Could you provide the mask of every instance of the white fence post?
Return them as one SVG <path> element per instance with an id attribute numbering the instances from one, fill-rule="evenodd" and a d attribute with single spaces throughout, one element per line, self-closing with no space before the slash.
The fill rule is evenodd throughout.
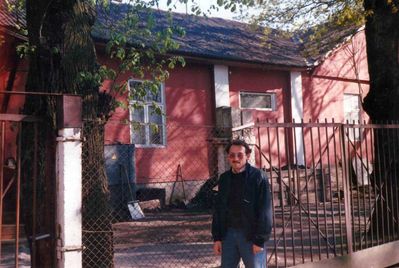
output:
<path id="1" fill-rule="evenodd" d="M 81 109 L 82 105 L 81 98 L 77 96 L 68 96 L 64 95 L 57 99 L 57 119 L 58 131 L 56 155 L 56 187 L 57 191 L 56 196 L 57 207 L 56 220 L 57 244 L 57 267 L 62 268 L 67 268 L 71 267 L 78 268 L 82 267 L 82 169 L 82 124 Z"/>

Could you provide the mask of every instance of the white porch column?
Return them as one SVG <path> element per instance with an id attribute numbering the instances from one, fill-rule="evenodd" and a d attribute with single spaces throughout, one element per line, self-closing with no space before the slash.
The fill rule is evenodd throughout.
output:
<path id="1" fill-rule="evenodd" d="M 62 268 L 67 268 L 72 267 L 77 268 L 82 267 L 82 218 L 81 214 L 82 200 L 82 155 L 81 128 L 63 128 L 58 131 L 56 158 L 57 186 L 57 229 L 58 233 L 57 246 L 57 267 Z"/>
<path id="2" fill-rule="evenodd" d="M 302 81 L 301 72 L 290 72 L 291 97 L 291 106 L 292 116 L 296 123 L 299 123 L 303 117 L 303 102 Z M 296 140 L 295 139 L 296 147 L 296 152 L 297 162 L 296 164 L 300 165 L 304 165 L 304 149 L 303 138 L 301 128 L 295 128 L 295 132 Z"/>
<path id="3" fill-rule="evenodd" d="M 215 98 L 216 108 L 225 106 L 230 107 L 229 86 L 229 79 L 228 66 L 220 65 L 214 65 L 214 78 Z"/>
<path id="4" fill-rule="evenodd" d="M 225 141 L 223 142 L 217 142 L 217 154 L 218 164 L 217 166 L 218 170 L 218 174 L 220 174 L 228 168 L 228 164 L 226 160 L 225 148 L 227 140 L 227 138 L 230 139 L 230 130 L 226 129 L 232 126 L 231 112 L 230 108 L 229 83 L 229 71 L 228 66 L 222 65 L 214 65 L 214 81 L 215 97 L 216 119 L 216 127 L 221 129 L 225 136 L 220 139 Z M 229 131 L 229 133 L 225 132 Z"/>

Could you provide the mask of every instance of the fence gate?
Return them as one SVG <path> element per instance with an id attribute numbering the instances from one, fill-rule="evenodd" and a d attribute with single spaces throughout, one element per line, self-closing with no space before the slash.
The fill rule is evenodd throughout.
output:
<path id="1" fill-rule="evenodd" d="M 40 121 L 35 117 L 16 114 L 0 114 L 0 242 L 0 266 L 14 267 L 27 266 L 31 266 L 31 256 L 34 258 L 37 248 L 37 241 L 51 237 L 49 233 L 37 233 L 38 228 L 36 219 L 38 209 L 37 196 L 40 194 L 37 186 L 38 144 L 38 125 Z M 27 164 L 22 162 L 22 156 L 30 162 Z M 30 238 L 27 235 L 27 229 L 31 234 Z M 33 241 L 30 247 L 28 241 Z M 32 263 L 36 262 L 33 258 Z M 25 151 L 21 150 L 25 147 Z"/>
<path id="2" fill-rule="evenodd" d="M 305 123 L 272 123 L 256 124 L 247 134 L 256 139 L 255 152 L 256 165 L 263 167 L 269 176 L 273 198 L 273 215 L 274 225 L 272 238 L 269 242 L 268 265 L 272 267 L 293 266 L 332 258 L 334 263 L 341 258 L 341 265 L 347 265 L 352 258 L 357 260 L 359 267 L 364 267 L 374 263 L 384 263 L 388 266 L 399 262 L 399 258 L 385 256 L 386 247 L 380 246 L 399 240 L 398 210 L 399 206 L 397 174 L 399 170 L 399 125 L 365 124 L 347 124 L 323 122 Z M 246 135 L 242 129 L 237 135 Z M 364 261 L 359 262 L 360 255 Z M 373 255 L 369 250 L 373 248 Z"/>

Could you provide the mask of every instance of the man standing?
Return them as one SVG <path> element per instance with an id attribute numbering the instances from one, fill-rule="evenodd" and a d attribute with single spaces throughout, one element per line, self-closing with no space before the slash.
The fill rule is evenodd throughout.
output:
<path id="1" fill-rule="evenodd" d="M 247 163 L 251 152 L 249 145 L 244 140 L 233 140 L 226 148 L 231 169 L 225 172 L 220 176 L 218 184 L 218 193 L 216 198 L 215 207 L 212 224 L 212 234 L 214 241 L 214 253 L 221 256 L 221 268 L 236 268 L 241 257 L 246 268 L 262 268 L 266 267 L 266 252 L 265 243 L 269 238 L 272 228 L 271 196 L 267 177 L 265 173 Z"/>

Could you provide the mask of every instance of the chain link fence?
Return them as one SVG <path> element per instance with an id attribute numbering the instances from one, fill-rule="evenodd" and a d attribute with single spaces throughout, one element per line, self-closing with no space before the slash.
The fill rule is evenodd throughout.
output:
<path id="1" fill-rule="evenodd" d="M 83 167 L 85 171 L 83 177 L 83 249 L 84 267 L 218 267 L 220 259 L 212 253 L 213 242 L 210 234 L 211 224 L 211 213 L 214 188 L 216 184 L 218 171 L 218 150 L 222 152 L 227 140 L 215 138 L 217 134 L 214 127 L 208 126 L 168 125 L 166 130 L 167 143 L 162 145 L 148 146 L 125 144 L 107 139 L 107 133 L 105 133 L 106 144 L 104 148 L 103 158 L 92 158 L 88 146 L 89 140 L 85 140 L 83 147 Z M 102 133 L 102 126 L 97 126 L 91 122 L 86 122 L 84 130 L 88 133 Z M 107 175 L 105 182 L 98 178 L 102 171 Z M 112 263 L 107 263 L 106 258 L 112 253 Z M 105 167 L 103 171 L 99 170 L 101 166 Z"/>

